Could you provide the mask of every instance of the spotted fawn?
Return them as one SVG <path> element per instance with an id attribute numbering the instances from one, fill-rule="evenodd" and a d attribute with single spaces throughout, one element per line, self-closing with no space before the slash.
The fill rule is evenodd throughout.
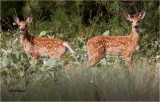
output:
<path id="1" fill-rule="evenodd" d="M 95 64 L 97 63 L 107 55 L 119 55 L 123 56 L 125 60 L 125 64 L 126 64 L 130 72 L 132 70 L 131 59 L 132 61 L 132 56 L 135 51 L 139 50 L 138 40 L 139 40 L 138 28 L 140 20 L 142 20 L 144 18 L 145 14 L 145 12 L 141 12 L 138 16 L 139 17 L 130 17 L 132 16 L 127 13 L 124 13 L 125 18 L 130 21 L 131 25 L 132 25 L 132 29 L 131 30 L 130 35 L 126 36 L 96 36 L 88 40 L 87 44 L 86 45 L 87 51 L 89 58 L 89 60 L 86 66 L 86 67 L 90 67 Z"/>
<path id="2" fill-rule="evenodd" d="M 63 41 L 59 39 L 52 38 L 48 38 L 32 36 L 30 35 L 27 29 L 27 25 L 32 22 L 32 17 L 28 17 L 26 21 L 20 21 L 18 17 L 14 16 L 14 19 L 15 23 L 19 26 L 20 34 L 21 32 L 20 37 L 20 39 L 23 46 L 25 52 L 29 55 L 30 55 L 33 60 L 37 60 L 39 57 L 44 56 L 55 58 L 58 58 L 59 59 L 63 57 L 67 51 L 68 49 L 71 52 L 74 57 L 75 58 L 76 58 L 75 55 L 75 51 L 74 53 L 73 47 L 70 42 Z"/>

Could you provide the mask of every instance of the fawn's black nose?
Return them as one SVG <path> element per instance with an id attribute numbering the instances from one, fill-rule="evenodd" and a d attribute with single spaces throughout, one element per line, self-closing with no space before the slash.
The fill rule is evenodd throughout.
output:
<path id="1" fill-rule="evenodd" d="M 135 26 L 136 30 L 138 27 L 139 26 Z"/>
<path id="2" fill-rule="evenodd" d="M 22 28 L 19 30 L 23 31 L 26 29 Z"/>

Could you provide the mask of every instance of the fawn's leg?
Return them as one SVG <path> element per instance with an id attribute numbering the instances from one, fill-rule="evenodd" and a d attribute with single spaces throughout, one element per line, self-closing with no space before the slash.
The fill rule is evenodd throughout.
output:
<path id="1" fill-rule="evenodd" d="M 91 55 L 90 52 L 87 52 L 88 58 L 89 61 L 91 59 Z"/>
<path id="2" fill-rule="evenodd" d="M 131 58 L 132 57 L 125 57 L 125 63 L 127 66 L 130 73 L 132 71 Z"/>
<path id="3" fill-rule="evenodd" d="M 87 68 L 97 63 L 103 58 L 106 56 L 103 54 L 97 54 L 93 56 L 92 55 L 91 59 L 88 60 L 90 61 L 88 61 L 86 66 Z"/>

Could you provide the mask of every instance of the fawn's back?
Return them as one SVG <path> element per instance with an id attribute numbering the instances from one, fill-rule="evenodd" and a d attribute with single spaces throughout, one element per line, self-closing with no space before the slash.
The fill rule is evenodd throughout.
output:
<path id="1" fill-rule="evenodd" d="M 63 46 L 64 41 L 58 39 L 52 38 L 48 38 L 50 39 L 46 38 L 34 37 L 33 40 L 32 45 L 32 49 L 31 49 L 33 54 L 35 54 L 43 56 L 47 56 L 56 58 L 60 58 L 63 57 L 67 50 L 66 49 L 64 45 Z M 64 42 L 66 43 L 70 45 L 70 43 L 68 42 Z"/>
<path id="2" fill-rule="evenodd" d="M 87 50 L 91 52 L 88 52 L 92 55 L 96 53 L 108 55 L 126 55 L 128 51 L 132 51 L 136 50 L 132 48 L 138 47 L 138 45 L 133 45 L 132 38 L 131 40 L 130 36 L 97 36 L 95 37 L 94 37 L 88 41 L 87 46 Z"/>

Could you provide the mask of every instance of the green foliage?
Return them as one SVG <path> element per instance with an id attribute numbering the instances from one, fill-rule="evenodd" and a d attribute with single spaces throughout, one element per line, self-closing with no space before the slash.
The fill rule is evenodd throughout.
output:
<path id="1" fill-rule="evenodd" d="M 10 87 L 6 89 L 4 84 L 3 82 L 2 91 L 2 100 L 21 100 L 30 101 L 28 100 L 43 101 L 49 100 L 56 101 L 79 101 L 77 100 L 86 101 L 96 101 L 94 100 L 101 101 L 113 101 L 128 100 L 132 101 L 139 100 L 153 101 L 158 100 L 158 69 L 157 69 L 153 71 L 150 67 L 146 65 L 147 61 L 148 60 L 145 60 L 138 64 L 134 62 L 134 69 L 132 75 L 129 75 L 128 71 L 123 67 L 117 67 L 117 65 L 112 63 L 111 65 L 103 66 L 102 66 L 98 68 L 94 67 L 91 69 L 85 69 L 83 65 L 73 65 L 71 70 L 70 71 L 60 70 L 59 71 L 55 73 L 56 70 L 55 70 L 53 66 L 50 71 L 47 67 L 47 69 L 44 69 L 40 68 L 34 72 L 31 72 L 35 70 L 36 69 L 31 68 L 25 73 L 27 77 L 27 79 L 22 81 L 22 82 L 29 81 L 27 85 L 27 92 L 21 94 L 17 92 L 17 96 L 14 96 L 16 93 L 12 93 L 12 96 L 8 93 L 9 88 L 16 88 L 20 85 L 20 89 L 25 89 L 25 85 L 19 82 L 18 84 L 18 82 L 14 84 L 12 83 L 19 80 L 20 80 L 17 76 L 17 79 L 13 81 L 13 78 L 7 78 L 12 80 L 12 82 L 8 81 L 9 86 Z M 12 77 L 16 77 L 13 74 L 22 78 L 23 80 L 23 75 L 22 71 L 12 71 Z M 3 71 L 3 78 L 5 73 Z M 6 98 L 10 96 L 10 98 Z M 52 58 L 50 61 L 53 60 Z M 157 68 L 159 67 L 158 65 Z"/>
<path id="2" fill-rule="evenodd" d="M 133 101 L 159 101 L 158 92 L 158 79 L 160 64 L 160 45 L 159 26 L 157 21 L 159 21 L 160 9 L 159 5 L 157 5 L 157 1 L 120 1 L 118 0 L 110 1 L 49 1 L 27 0 L 21 8 L 17 9 L 12 5 L 17 5 L 15 1 L 11 6 L 10 2 L 5 1 L 6 5 L 2 5 L 2 12 L 5 16 L 2 17 L 3 25 L 7 25 L 11 26 L 7 32 L 2 29 L 0 36 L 0 67 L 2 91 L 2 100 L 31 101 L 41 101 L 39 100 L 47 101 L 51 100 L 60 101 Z M 87 61 L 86 44 L 87 40 L 92 37 L 98 35 L 125 35 L 129 34 L 131 28 L 130 24 L 123 16 L 123 12 L 133 12 L 137 14 L 145 9 L 146 14 L 145 18 L 141 21 L 140 28 L 140 50 L 133 58 L 133 73 L 130 75 L 121 57 L 108 56 L 98 64 L 89 69 L 84 68 Z M 13 16 L 15 13 L 22 16 L 22 12 L 25 18 L 31 15 L 33 16 L 33 23 L 28 26 L 30 34 L 35 36 L 50 37 L 58 38 L 66 41 L 70 41 L 75 47 L 76 55 L 79 65 L 75 60 L 68 52 L 63 59 L 59 60 L 55 59 L 41 58 L 36 62 L 31 60 L 31 59 L 23 50 L 19 40 L 19 33 L 12 28 L 11 23 L 8 23 L 3 17 Z M 19 89 L 26 90 L 26 92 L 22 93 L 13 92 L 12 94 L 8 91 L 11 89 Z M 11 9 L 7 9 L 10 5 Z M 4 14 L 4 9 L 7 10 Z"/>
<path id="3" fill-rule="evenodd" d="M 17 41 L 18 34 L 14 35 L 14 37 L 8 37 L 7 32 L 4 36 L 4 33 L 1 40 L 5 40 L 7 46 L 1 48 L 1 53 L 0 51 L 1 58 L 0 67 L 2 91 L 2 100 L 29 101 L 44 101 L 48 100 L 61 101 L 68 101 L 66 100 L 73 101 L 103 101 L 130 100 L 134 101 L 141 100 L 152 101 L 158 100 L 158 77 L 159 73 L 158 69 L 160 68 L 159 61 L 156 57 L 157 62 L 155 62 L 150 58 L 135 56 L 133 60 L 133 71 L 131 75 L 128 72 L 128 71 L 124 65 L 124 62 L 118 57 L 108 56 L 106 61 L 104 58 L 98 65 L 94 66 L 90 69 L 86 69 L 85 66 L 87 59 L 86 52 L 85 43 L 80 37 L 73 45 L 79 46 L 76 50 L 77 54 L 76 54 L 79 61 L 78 65 L 72 60 L 73 58 L 69 56 L 69 52 L 62 60 L 42 58 L 37 62 L 32 61 L 29 56 L 27 56 L 22 49 L 20 44 L 18 39 Z M 8 92 L 12 89 L 26 90 L 26 92 Z M 68 64 L 70 66 L 71 70 L 67 71 L 65 70 Z"/>

